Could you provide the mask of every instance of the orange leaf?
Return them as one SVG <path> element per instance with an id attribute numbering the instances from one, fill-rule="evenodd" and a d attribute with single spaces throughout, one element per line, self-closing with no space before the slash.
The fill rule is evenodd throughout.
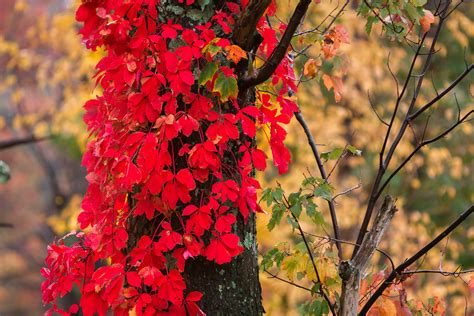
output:
<path id="1" fill-rule="evenodd" d="M 434 22 L 434 16 L 431 11 L 424 9 L 423 8 L 424 16 L 420 19 L 420 23 L 424 34 L 425 33 L 428 32 L 432 23 Z"/>
<path id="2" fill-rule="evenodd" d="M 238 63 L 242 58 L 247 59 L 247 53 L 243 49 L 236 45 L 228 45 L 230 46 L 226 46 L 225 49 L 227 52 L 227 58 L 228 60 L 232 60 L 235 64 L 239 64 Z"/>
<path id="3" fill-rule="evenodd" d="M 304 67 L 304 71 L 303 72 L 304 76 L 312 78 L 315 76 L 318 69 L 322 64 L 321 60 L 310 59 L 305 63 Z"/>
<path id="4" fill-rule="evenodd" d="M 332 77 L 326 74 L 325 73 L 322 77 L 324 85 L 329 91 L 333 89 L 335 100 L 337 102 L 339 102 L 342 98 L 342 92 L 343 84 L 341 78 L 337 77 Z"/>

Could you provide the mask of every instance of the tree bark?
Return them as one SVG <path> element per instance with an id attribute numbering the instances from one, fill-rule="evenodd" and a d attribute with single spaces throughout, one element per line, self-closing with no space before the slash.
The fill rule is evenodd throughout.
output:
<path id="1" fill-rule="evenodd" d="M 375 219 L 371 230 L 366 235 L 362 243 L 358 252 L 354 258 L 348 261 L 343 261 L 339 268 L 339 273 L 343 281 L 341 299 L 341 303 L 340 316 L 350 316 L 357 315 L 359 303 L 360 287 L 361 278 L 364 276 L 365 270 L 385 231 L 388 227 L 397 209 L 394 201 L 390 196 L 386 196 L 384 202 Z"/>

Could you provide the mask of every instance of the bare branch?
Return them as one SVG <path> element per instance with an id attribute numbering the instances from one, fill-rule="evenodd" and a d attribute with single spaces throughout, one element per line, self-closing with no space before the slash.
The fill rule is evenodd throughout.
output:
<path id="1" fill-rule="evenodd" d="M 389 124 L 383 120 L 383 119 L 378 113 L 376 110 L 374 105 L 372 101 L 370 96 L 370 92 L 368 90 L 367 94 L 369 102 L 370 105 L 373 111 L 381 123 L 389 127 Z M 397 84 L 397 88 L 398 90 L 398 86 Z"/>
<path id="2" fill-rule="evenodd" d="M 437 141 L 444 137 L 448 134 L 458 126 L 467 120 L 474 112 L 474 110 L 472 110 L 466 114 L 455 123 L 441 133 L 434 137 L 430 139 L 421 142 L 402 162 L 390 175 L 383 183 L 380 188 L 376 194 L 377 198 L 382 193 L 385 188 L 395 175 L 404 167 L 421 148 Z"/>
<path id="3" fill-rule="evenodd" d="M 244 77 L 239 80 L 239 89 L 245 89 L 259 84 L 269 79 L 284 57 L 291 42 L 292 37 L 307 11 L 312 0 L 300 0 L 295 10 L 279 43 L 263 66 L 259 69 L 256 74 L 249 77 Z"/>
<path id="4" fill-rule="evenodd" d="M 337 197 L 344 195 L 345 195 L 360 188 L 361 188 L 362 185 L 360 181 L 357 185 L 347 189 L 339 193 L 338 193 L 332 197 L 332 200 L 335 201 Z"/>
<path id="5" fill-rule="evenodd" d="M 34 143 L 50 139 L 53 136 L 49 135 L 51 136 L 38 137 L 32 136 L 21 138 L 16 138 L 8 140 L 2 141 L 0 143 L 0 150 L 3 150 L 18 146 L 23 145 Z"/>
<path id="6" fill-rule="evenodd" d="M 410 103 L 401 126 L 384 159 L 384 155 L 385 151 L 400 103 L 406 90 L 417 59 L 420 55 L 421 49 L 428 33 L 424 34 L 417 49 L 401 92 L 397 99 L 395 107 L 379 156 L 379 168 L 373 185 L 371 191 L 367 207 L 363 221 L 360 227 L 356 243 L 361 244 L 367 231 L 373 211 L 381 192 L 379 188 L 381 182 L 395 151 L 402 139 L 408 126 L 409 120 L 409 115 L 416 103 L 427 71 L 431 64 L 436 44 L 445 21 L 445 17 L 441 16 L 430 46 L 429 53 L 426 58 L 421 71 L 423 76 L 419 77 Z M 449 6 L 449 1 L 444 7 L 441 14 L 445 13 Z M 359 248 L 355 246 L 352 256 L 354 258 Z"/>
<path id="7" fill-rule="evenodd" d="M 474 64 L 471 64 L 466 68 L 464 72 L 457 77 L 449 86 L 440 93 L 434 98 L 419 109 L 415 112 L 409 115 L 408 118 L 409 120 L 413 120 L 417 118 L 418 116 L 424 112 L 441 99 L 455 87 L 473 70 L 474 66 Z"/>
<path id="8" fill-rule="evenodd" d="M 474 211 L 474 205 L 471 205 L 467 210 L 462 213 L 459 217 L 444 230 L 440 234 L 411 257 L 406 260 L 395 269 L 390 274 L 369 299 L 360 311 L 359 315 L 366 315 L 370 308 L 383 293 L 386 288 L 391 285 L 394 280 L 407 268 L 414 263 L 428 252 L 435 246 L 445 238 L 471 215 Z"/>

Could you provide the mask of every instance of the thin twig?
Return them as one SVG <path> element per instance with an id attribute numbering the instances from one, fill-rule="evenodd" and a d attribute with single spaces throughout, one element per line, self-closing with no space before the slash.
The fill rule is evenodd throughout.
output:
<path id="1" fill-rule="evenodd" d="M 454 124 L 435 137 L 424 141 L 419 144 L 402 162 L 390 175 L 383 183 L 380 188 L 376 194 L 376 196 L 380 196 L 383 191 L 388 184 L 392 179 L 411 159 L 421 148 L 439 140 L 444 137 L 448 134 L 458 126 L 467 120 L 474 112 L 474 110 L 472 110 Z"/>
<path id="2" fill-rule="evenodd" d="M 463 274 L 465 274 L 474 273 L 474 269 L 460 270 L 451 271 L 435 270 L 426 269 L 424 270 L 412 270 L 414 271 L 409 270 L 401 272 L 401 274 L 407 275 L 418 274 L 426 273 L 427 274 L 441 274 L 442 276 L 451 277 L 458 277 Z"/>
<path id="3" fill-rule="evenodd" d="M 428 33 L 424 33 L 414 57 L 401 92 L 397 99 L 390 123 L 379 155 L 379 167 L 370 195 L 363 221 L 360 227 L 356 243 L 361 244 L 368 231 L 368 227 L 372 216 L 373 211 L 382 191 L 380 185 L 384 175 L 396 150 L 404 135 L 409 123 L 409 116 L 417 100 L 425 77 L 423 76 L 418 79 L 412 98 L 404 119 L 395 138 L 390 147 L 384 159 L 384 155 L 385 151 L 396 116 L 398 109 L 409 83 L 417 59 L 420 54 L 424 41 Z M 441 16 L 432 40 L 428 55 L 423 65 L 421 73 L 425 75 L 430 66 L 435 48 L 440 35 L 441 29 L 446 19 Z M 354 258 L 360 248 L 355 247 L 351 257 Z M 443 9 L 444 14 L 449 6 L 449 2 Z"/>
<path id="4" fill-rule="evenodd" d="M 461 82 L 474 68 L 474 64 L 471 64 L 466 68 L 464 72 L 459 75 L 449 86 L 440 93 L 437 93 L 437 96 L 430 101 L 428 102 L 418 110 L 408 116 L 408 120 L 413 120 L 417 118 L 420 114 L 424 112 L 441 99 L 449 92 Z"/>
<path id="5" fill-rule="evenodd" d="M 311 249 L 297 217 L 293 213 L 290 209 L 290 204 L 285 195 L 283 195 L 284 202 L 286 209 L 291 215 L 297 225 L 297 228 L 303 240 L 303 242 L 310 258 L 311 263 L 315 272 L 316 277 L 318 285 L 318 292 L 327 302 L 331 312 L 333 316 L 337 315 L 334 307 L 329 297 L 325 291 L 323 285 L 319 272 L 317 268 L 312 249 Z"/>
<path id="6" fill-rule="evenodd" d="M 311 289 L 300 285 L 291 281 L 284 279 L 275 274 L 274 274 L 269 271 L 265 269 L 264 268 L 264 272 L 270 275 L 269 279 L 270 278 L 273 278 L 278 280 L 296 287 L 307 291 L 311 292 Z"/>
<path id="7" fill-rule="evenodd" d="M 337 197 L 347 194 L 360 188 L 361 188 L 362 184 L 360 181 L 357 185 L 347 189 L 339 193 L 338 193 L 332 197 L 332 200 L 335 201 Z"/>

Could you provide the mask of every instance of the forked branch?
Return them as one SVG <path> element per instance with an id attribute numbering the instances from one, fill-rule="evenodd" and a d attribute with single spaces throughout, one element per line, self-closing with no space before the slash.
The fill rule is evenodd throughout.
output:
<path id="1" fill-rule="evenodd" d="M 285 56 L 292 39 L 296 31 L 308 9 L 308 8 L 312 0 L 300 0 L 293 14 L 279 43 L 263 66 L 257 70 L 256 74 L 250 76 L 244 77 L 239 80 L 239 89 L 245 89 L 254 86 L 264 82 L 269 79 Z"/>

